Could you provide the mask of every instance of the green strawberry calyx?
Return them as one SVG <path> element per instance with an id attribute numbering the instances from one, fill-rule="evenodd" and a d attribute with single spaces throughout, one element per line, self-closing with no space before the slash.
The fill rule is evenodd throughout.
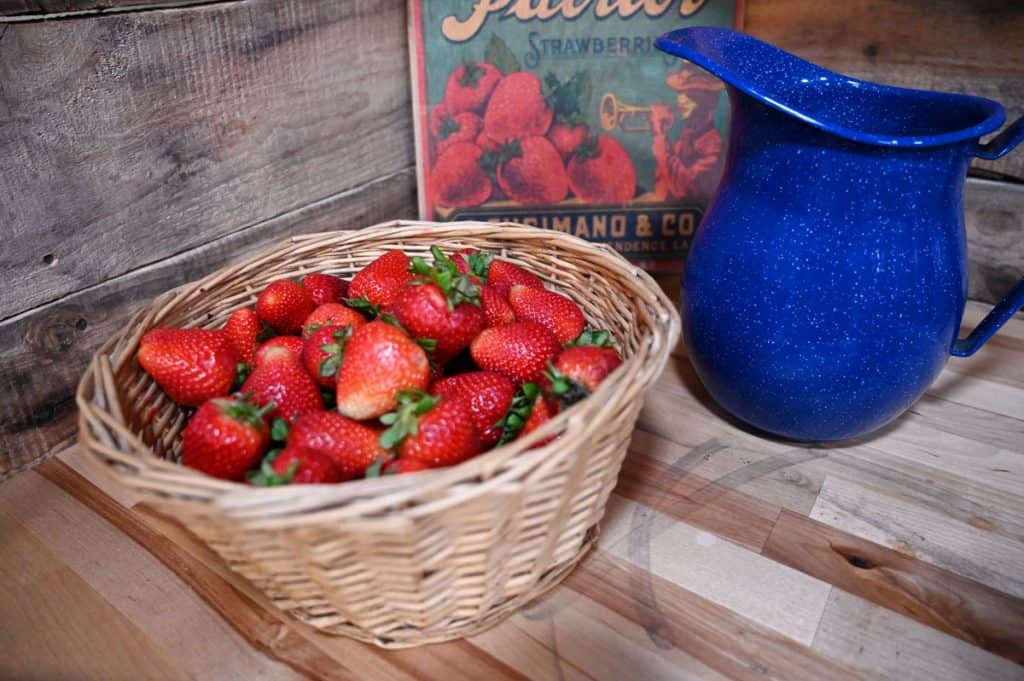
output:
<path id="1" fill-rule="evenodd" d="M 390 427 L 381 434 L 379 439 L 380 445 L 386 449 L 394 449 L 409 436 L 418 434 L 418 418 L 431 410 L 441 401 L 440 397 L 431 396 L 422 390 L 417 389 L 401 390 L 395 396 L 399 404 L 396 410 L 385 414 L 380 417 L 380 422 Z"/>
<path id="2" fill-rule="evenodd" d="M 317 366 L 317 370 L 320 376 L 325 377 L 331 377 L 336 375 L 343 360 L 345 348 L 353 332 L 351 324 L 346 326 L 332 333 L 331 337 L 334 342 L 321 345 L 319 348 L 325 355 Z"/>
<path id="3" fill-rule="evenodd" d="M 548 370 L 544 374 L 550 384 L 550 391 L 561 403 L 564 407 L 568 407 L 581 401 L 589 396 L 590 392 L 582 385 L 559 370 L 549 361 L 548 364 Z"/>
<path id="4" fill-rule="evenodd" d="M 300 461 L 293 461 L 283 475 L 278 473 L 272 467 L 273 460 L 284 450 L 280 448 L 276 448 L 269 451 L 262 461 L 259 471 L 250 471 L 247 475 L 247 479 L 250 484 L 264 487 L 283 486 L 291 483 L 300 466 Z"/>
<path id="5" fill-rule="evenodd" d="M 484 75 L 485 71 L 477 62 L 469 61 L 463 65 L 463 72 L 458 81 L 459 85 L 475 89 L 478 86 L 480 78 Z"/>
<path id="6" fill-rule="evenodd" d="M 380 321 L 395 327 L 406 335 L 412 337 L 395 316 L 389 313 L 382 313 L 379 318 Z M 432 353 L 436 348 L 437 340 L 429 338 L 413 338 L 412 340 L 423 349 L 426 353 Z"/>
<path id="7" fill-rule="evenodd" d="M 546 103 L 551 107 L 555 115 L 555 121 L 572 126 L 586 122 L 584 114 L 588 107 L 592 90 L 589 73 L 585 71 L 578 71 L 562 83 L 553 73 L 547 73 L 543 81 L 542 90 Z"/>
<path id="8" fill-rule="evenodd" d="M 493 255 L 480 251 L 474 251 L 466 257 L 470 272 L 486 283 L 490 265 L 493 259 Z"/>
<path id="9" fill-rule="evenodd" d="M 581 333 L 579 337 L 565 344 L 568 347 L 582 347 L 584 346 L 609 348 L 613 347 L 610 331 L 602 330 L 587 329 Z"/>
<path id="10" fill-rule="evenodd" d="M 412 283 L 424 283 L 431 282 L 438 286 L 446 298 L 449 311 L 454 310 L 455 305 L 470 304 L 480 307 L 479 285 L 474 281 L 474 274 L 459 272 L 454 260 L 447 256 L 436 246 L 431 246 L 431 253 L 435 259 L 432 266 L 422 257 L 418 255 L 411 260 L 410 270 L 420 278 Z"/>
<path id="11" fill-rule="evenodd" d="M 494 426 L 501 429 L 501 434 L 497 444 L 502 445 L 515 439 L 527 422 L 540 395 L 540 388 L 535 383 L 524 383 L 518 390 L 508 410 L 501 420 Z"/>
<path id="12" fill-rule="evenodd" d="M 598 144 L 598 136 L 592 135 L 575 148 L 573 154 L 581 160 L 600 157 L 600 150 Z"/>
<path id="13" fill-rule="evenodd" d="M 380 314 L 380 306 L 372 303 L 365 297 L 359 297 L 357 298 L 344 298 L 343 303 L 347 306 L 359 312 L 371 320 L 377 318 Z"/>
<path id="14" fill-rule="evenodd" d="M 232 398 L 218 398 L 216 402 L 220 413 L 237 422 L 254 427 L 259 428 L 265 423 L 264 417 L 274 409 L 276 404 L 272 401 L 261 407 L 253 401 L 253 392 L 248 392 L 243 394 L 239 394 Z"/>
<path id="15" fill-rule="evenodd" d="M 447 116 L 442 119 L 439 131 L 439 139 L 444 140 L 460 130 L 460 126 L 453 116 Z"/>

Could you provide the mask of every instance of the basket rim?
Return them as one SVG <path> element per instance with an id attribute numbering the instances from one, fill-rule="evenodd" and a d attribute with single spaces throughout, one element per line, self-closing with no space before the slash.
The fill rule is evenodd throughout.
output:
<path id="1" fill-rule="evenodd" d="M 564 410 L 525 437 L 487 451 L 457 465 L 404 475 L 350 480 L 343 484 L 287 486 L 264 488 L 218 479 L 158 456 L 121 419 L 117 420 L 136 447 L 118 447 L 118 453 L 137 462 L 134 473 L 126 472 L 103 460 L 104 467 L 121 483 L 129 484 L 125 478 L 140 478 L 143 472 L 172 477 L 183 485 L 183 496 L 197 496 L 238 517 L 308 516 L 321 511 L 337 514 L 339 504 L 346 504 L 344 516 L 366 518 L 391 513 L 396 504 L 407 503 L 412 490 L 420 510 L 444 501 L 443 493 L 454 486 L 468 484 L 483 490 L 500 485 L 509 469 L 535 469 L 560 444 L 558 439 L 532 450 L 534 444 L 571 428 L 587 427 L 581 423 L 582 405 L 603 402 L 604 409 L 616 403 L 615 391 L 644 372 L 644 393 L 660 372 L 679 338 L 681 324 L 678 311 L 651 276 L 606 244 L 587 241 L 566 233 L 510 222 L 434 222 L 414 220 L 395 220 L 352 230 L 337 230 L 292 236 L 238 262 L 227 265 L 198 280 L 182 284 L 150 300 L 96 351 L 78 384 L 75 401 L 79 409 L 79 442 L 88 438 L 89 419 L 117 418 L 97 402 L 94 394 L 103 361 L 109 363 L 111 350 L 135 331 L 135 327 L 161 306 L 163 310 L 186 296 L 195 295 L 220 280 L 285 247 L 330 242 L 335 249 L 386 229 L 415 229 L 408 235 L 493 236 L 518 243 L 517 237 L 561 240 L 605 260 L 641 289 L 659 317 L 646 325 L 637 354 L 628 358 L 601 383 L 589 399 Z M 659 322 L 663 327 L 664 341 L 655 353 L 643 352 L 655 346 Z M 161 496 L 152 500 L 159 504 L 188 503 Z M 82 447 L 93 457 L 100 458 L 89 445 Z M 140 456 L 130 449 L 149 452 L 151 456 Z"/>

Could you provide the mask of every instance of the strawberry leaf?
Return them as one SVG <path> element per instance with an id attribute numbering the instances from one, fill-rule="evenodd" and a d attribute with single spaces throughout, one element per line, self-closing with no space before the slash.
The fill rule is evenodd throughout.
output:
<path id="1" fill-rule="evenodd" d="M 418 417 L 428 412 L 439 403 L 441 398 L 431 396 L 421 390 L 411 390 L 398 391 L 395 396 L 400 405 L 396 410 L 380 417 L 381 422 L 390 427 L 382 433 L 379 439 L 380 445 L 386 449 L 394 449 L 408 436 L 418 434 Z"/>
<path id="2" fill-rule="evenodd" d="M 489 270 L 490 264 L 493 259 L 493 255 L 480 251 L 475 251 L 468 256 L 468 263 L 470 271 L 484 281 L 486 281 Z"/>
<path id="3" fill-rule="evenodd" d="M 483 61 L 493 65 L 504 75 L 522 70 L 518 60 L 502 39 L 496 35 L 492 35 L 492 37 L 485 52 Z"/>
<path id="4" fill-rule="evenodd" d="M 421 347 L 424 351 L 428 353 L 432 353 L 436 350 L 437 342 L 435 339 L 425 338 L 415 338 L 414 342 Z"/>
<path id="5" fill-rule="evenodd" d="M 290 432 L 290 425 L 283 419 L 279 418 L 274 420 L 271 429 L 271 440 L 278 442 L 285 442 Z"/>
<path id="6" fill-rule="evenodd" d="M 383 458 L 378 458 L 366 469 L 364 477 L 368 479 L 373 478 L 380 477 L 382 468 L 385 461 Z"/>
<path id="7" fill-rule="evenodd" d="M 478 86 L 479 80 L 484 74 L 484 69 L 475 62 L 465 62 L 462 76 L 457 80 L 461 86 L 475 89 Z"/>
<path id="8" fill-rule="evenodd" d="M 582 332 L 580 336 L 566 344 L 567 347 L 582 346 L 605 347 L 612 347 L 611 338 L 611 334 L 606 330 L 597 330 L 589 329 Z"/>
<path id="9" fill-rule="evenodd" d="M 592 89 L 588 71 L 578 71 L 563 83 L 552 73 L 547 74 L 544 81 L 544 98 L 554 111 L 557 118 L 563 122 L 567 122 L 575 116 L 575 123 L 584 121 L 583 113 L 588 107 Z"/>
<path id="10" fill-rule="evenodd" d="M 494 427 L 501 429 L 501 435 L 497 444 L 502 445 L 515 439 L 529 418 L 540 394 L 538 386 L 532 383 L 525 383 L 518 390 L 509 409 L 503 417 Z"/>
<path id="11" fill-rule="evenodd" d="M 600 156 L 600 153 L 598 145 L 598 138 L 596 135 L 592 135 L 579 145 L 573 152 L 576 156 L 582 159 L 595 158 Z"/>
<path id="12" fill-rule="evenodd" d="M 446 139 L 461 129 L 454 117 L 448 116 L 443 119 L 439 131 L 439 139 L 442 140 Z"/>
<path id="13" fill-rule="evenodd" d="M 371 303 L 367 298 L 363 297 L 357 298 L 344 298 L 343 301 L 346 306 L 356 310 L 371 320 L 377 318 L 380 314 L 380 307 Z"/>
<path id="14" fill-rule="evenodd" d="M 549 361 L 548 364 L 548 370 L 544 374 L 550 383 L 552 395 L 556 396 L 564 407 L 568 407 L 588 397 L 590 393 L 584 386 L 573 380 L 560 371 Z"/>
<path id="15" fill-rule="evenodd" d="M 233 384 L 233 388 L 239 388 L 244 384 L 251 372 L 251 367 L 246 363 L 239 362 L 241 363 L 236 364 L 236 375 Z"/>

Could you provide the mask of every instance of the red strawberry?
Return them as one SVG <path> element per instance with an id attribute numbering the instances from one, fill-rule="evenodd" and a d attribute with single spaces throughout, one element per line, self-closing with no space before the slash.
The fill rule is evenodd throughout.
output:
<path id="1" fill-rule="evenodd" d="M 471 142 L 458 142 L 448 147 L 439 156 L 431 172 L 430 179 L 434 201 L 439 205 L 446 207 L 463 207 L 479 205 L 488 199 L 492 190 L 491 180 L 479 162 L 483 153 L 480 147 Z"/>
<path id="2" fill-rule="evenodd" d="M 615 349 L 610 347 L 575 346 L 564 349 L 555 360 L 547 376 L 551 393 L 559 398 L 562 405 L 569 406 L 590 395 L 604 378 L 621 365 L 622 361 Z"/>
<path id="3" fill-rule="evenodd" d="M 278 336 L 264 342 L 257 350 L 255 358 L 255 366 L 257 367 L 263 364 L 268 353 L 273 348 L 281 348 L 288 351 L 294 356 L 296 360 L 300 359 L 305 344 L 302 338 L 297 336 Z"/>
<path id="4" fill-rule="evenodd" d="M 250 365 L 254 364 L 257 346 L 257 339 L 261 330 L 261 325 L 252 308 L 241 308 L 232 313 L 226 322 L 223 328 L 224 333 L 228 336 L 241 361 Z"/>
<path id="5" fill-rule="evenodd" d="M 552 332 L 561 343 L 567 343 L 575 339 L 584 331 L 585 319 L 582 311 L 577 304 L 567 297 L 555 292 L 517 284 L 510 289 L 508 301 L 517 319 L 533 321 L 542 324 Z"/>
<path id="6" fill-rule="evenodd" d="M 395 395 L 400 390 L 412 388 L 424 389 L 428 384 L 431 368 L 424 350 L 397 327 L 381 321 L 375 321 L 356 328 L 346 347 L 344 358 L 338 374 L 337 389 L 337 408 L 340 413 L 352 419 L 361 420 L 377 417 L 397 407 Z"/>
<path id="7" fill-rule="evenodd" d="M 497 169 L 497 181 L 503 192 L 511 199 L 530 205 L 543 205 L 556 203 L 566 197 L 569 185 L 563 161 L 558 152 L 546 137 L 534 136 L 514 141 L 503 146 L 499 152 L 499 163 Z"/>
<path id="8" fill-rule="evenodd" d="M 500 295 L 507 298 L 513 285 L 519 284 L 540 289 L 544 288 L 543 282 L 535 275 L 519 266 L 507 261 L 494 259 L 490 264 L 487 274 L 487 283 Z"/>
<path id="9" fill-rule="evenodd" d="M 547 134 L 548 138 L 564 160 L 568 160 L 575 150 L 589 138 L 590 134 L 589 127 L 583 123 L 570 124 L 562 122 L 555 122 Z"/>
<path id="10" fill-rule="evenodd" d="M 270 466 L 270 470 L 253 477 L 251 481 L 254 485 L 273 486 L 287 484 L 318 484 L 342 482 L 346 479 L 332 460 L 323 453 L 288 444 L 273 460 Z"/>
<path id="11" fill-rule="evenodd" d="M 301 281 L 302 286 L 309 290 L 315 305 L 319 306 L 328 303 L 339 303 L 347 296 L 348 282 L 333 275 L 318 273 L 312 273 L 305 276 Z"/>
<path id="12" fill-rule="evenodd" d="M 288 437 L 288 445 L 323 454 L 330 458 L 339 469 L 342 479 L 347 480 L 363 476 L 369 466 L 378 460 L 387 460 L 391 454 L 380 445 L 380 439 L 383 429 L 352 420 L 334 412 L 318 411 L 306 413 L 296 420 Z"/>
<path id="13" fill-rule="evenodd" d="M 483 448 L 487 449 L 497 443 L 502 433 L 499 423 L 510 408 L 515 394 L 515 389 L 510 380 L 499 373 L 479 371 L 460 374 L 437 381 L 432 387 L 432 393 L 443 398 L 453 397 L 462 400 L 469 408 L 482 443 Z"/>
<path id="14" fill-rule="evenodd" d="M 429 470 L 430 467 L 417 459 L 411 458 L 397 458 L 388 463 L 383 466 L 382 474 L 386 475 L 412 473 L 425 470 Z"/>
<path id="15" fill-rule="evenodd" d="M 268 285 L 257 299 L 256 308 L 257 317 L 280 334 L 295 334 L 299 332 L 304 321 L 314 308 L 312 295 L 307 289 L 291 280 L 277 280 Z"/>
<path id="16" fill-rule="evenodd" d="M 265 353 L 262 363 L 259 363 L 242 387 L 241 392 L 246 393 L 251 392 L 257 404 L 266 405 L 273 402 L 275 406 L 268 415 L 269 419 L 281 418 L 290 422 L 305 412 L 323 409 L 323 401 L 317 385 L 292 352 L 283 348 L 271 348 Z"/>
<path id="17" fill-rule="evenodd" d="M 475 113 L 463 112 L 447 117 L 442 120 L 437 140 L 436 153 L 440 154 L 453 145 L 460 142 L 474 143 L 479 135 L 482 128 L 482 120 Z"/>
<path id="18" fill-rule="evenodd" d="M 487 371 L 493 371 L 503 374 L 518 385 L 527 382 L 535 382 L 541 379 L 549 361 L 553 359 L 561 349 L 561 345 L 555 336 L 543 325 L 529 321 L 522 321 L 504 326 L 489 328 L 480 333 L 470 346 L 471 355 L 479 367 Z"/>
<path id="19" fill-rule="evenodd" d="M 367 321 L 360 313 L 351 308 L 339 303 L 326 303 L 318 307 L 304 320 L 302 330 L 302 337 L 307 339 L 318 329 L 324 326 L 344 326 L 349 325 L 355 327 L 363 324 Z"/>
<path id="20" fill-rule="evenodd" d="M 539 395 L 535 401 L 530 414 L 516 439 L 524 437 L 541 426 L 556 415 L 559 410 L 559 405 L 555 402 L 546 399 L 543 395 Z M 540 447 L 552 441 L 554 437 L 536 443 L 533 447 Z"/>
<path id="21" fill-rule="evenodd" d="M 394 250 L 385 253 L 364 267 L 349 283 L 349 302 L 355 299 L 364 299 L 370 306 L 382 306 L 390 304 L 404 285 L 413 275 L 409 272 L 410 260 L 404 253 L 398 250 Z"/>
<path id="22" fill-rule="evenodd" d="M 586 202 L 605 205 L 610 204 L 625 204 L 633 198 L 636 191 L 636 170 L 628 154 L 618 141 L 609 136 L 599 136 L 591 138 L 577 148 L 567 166 L 568 183 L 573 192 Z"/>
<path id="23" fill-rule="evenodd" d="M 474 141 L 484 152 L 490 152 L 494 153 L 498 152 L 501 147 L 501 141 L 495 140 L 488 136 L 486 132 L 481 132 Z"/>
<path id="24" fill-rule="evenodd" d="M 250 400 L 230 398 L 214 398 L 203 403 L 186 425 L 182 438 L 182 464 L 217 478 L 229 480 L 240 480 L 246 471 L 258 463 L 268 449 L 270 438 L 269 430 L 264 418 L 266 409 L 260 409 Z"/>
<path id="25" fill-rule="evenodd" d="M 319 327 L 306 341 L 302 351 L 301 360 L 304 367 L 320 387 L 328 389 L 336 388 L 337 374 L 344 355 L 344 350 L 352 331 L 353 326 L 328 325 Z"/>
<path id="26" fill-rule="evenodd" d="M 140 365 L 157 383 L 172 400 L 184 406 L 198 406 L 211 398 L 229 395 L 235 377 L 240 358 L 229 336 L 220 330 L 156 328 L 146 333 L 141 340 L 137 358 Z"/>
<path id="27" fill-rule="evenodd" d="M 479 287 L 472 281 L 473 275 L 458 273 L 456 263 L 441 252 L 437 247 L 433 247 L 434 265 L 430 265 L 421 257 L 414 258 L 412 268 L 418 276 L 404 288 L 388 312 L 393 315 L 411 337 L 433 340 L 432 354 L 438 364 L 444 364 L 467 346 L 486 325 L 485 313 L 480 306 Z"/>
<path id="28" fill-rule="evenodd" d="M 440 139 L 441 127 L 445 119 L 450 117 L 451 115 L 445 103 L 441 101 L 429 109 L 427 118 L 428 128 L 431 138 L 435 140 Z"/>
<path id="29" fill-rule="evenodd" d="M 486 321 L 486 327 L 491 327 L 505 325 L 516 321 L 516 317 L 514 312 L 507 299 L 497 292 L 495 288 L 491 286 L 481 286 L 480 293 L 481 306 L 484 312 Z"/>
<path id="30" fill-rule="evenodd" d="M 495 66 L 484 62 L 470 62 L 456 68 L 450 75 L 445 86 L 444 101 L 448 111 L 453 114 L 465 111 L 479 112 L 483 110 L 484 105 L 501 78 L 501 73 Z"/>
<path id="31" fill-rule="evenodd" d="M 466 460 L 483 451 L 470 409 L 462 400 L 452 397 L 432 397 L 421 391 L 403 391 L 399 395 L 398 410 L 382 416 L 381 421 L 390 427 L 381 436 L 381 445 L 387 448 L 398 448 L 399 458 L 413 458 L 432 468 L 453 465 Z"/>
<path id="32" fill-rule="evenodd" d="M 519 138 L 545 135 L 552 121 L 553 111 L 544 98 L 540 79 L 531 72 L 519 71 L 504 76 L 496 86 L 487 105 L 484 116 L 484 129 L 490 138 L 501 141 Z"/>

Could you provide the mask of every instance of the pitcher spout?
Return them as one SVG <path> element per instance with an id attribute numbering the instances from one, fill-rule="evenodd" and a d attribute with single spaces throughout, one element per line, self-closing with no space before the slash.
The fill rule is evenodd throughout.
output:
<path id="1" fill-rule="evenodd" d="M 809 125 L 851 141 L 887 147 L 923 148 L 970 142 L 999 128 L 1005 120 L 1005 111 L 998 102 L 979 97 L 892 87 L 856 79 L 830 71 L 743 33 L 712 27 L 694 27 L 673 31 L 658 38 L 655 44 L 662 51 L 691 61 L 724 81 L 734 89 Z"/>

